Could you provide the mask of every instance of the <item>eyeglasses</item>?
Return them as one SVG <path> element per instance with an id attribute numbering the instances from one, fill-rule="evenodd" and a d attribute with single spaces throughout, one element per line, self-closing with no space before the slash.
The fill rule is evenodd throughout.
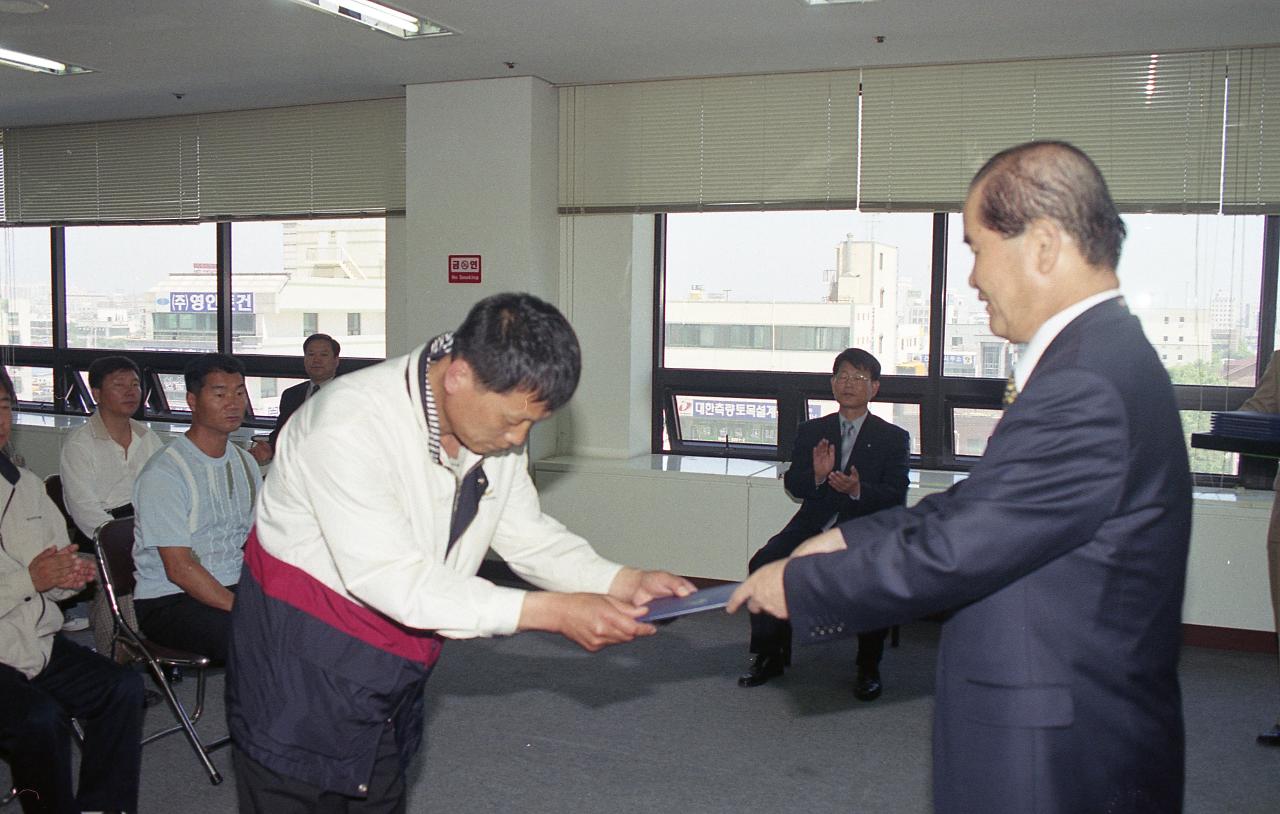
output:
<path id="1" fill-rule="evenodd" d="M 863 383 L 871 381 L 870 377 L 864 374 L 856 373 L 852 374 L 848 373 L 842 373 L 832 377 L 835 381 L 841 384 L 856 383 Z"/>

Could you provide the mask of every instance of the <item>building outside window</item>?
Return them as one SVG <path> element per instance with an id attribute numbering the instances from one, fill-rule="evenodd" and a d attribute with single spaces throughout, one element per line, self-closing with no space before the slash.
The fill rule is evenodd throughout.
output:
<path id="1" fill-rule="evenodd" d="M 67 349 L 142 354 L 159 373 L 159 389 L 172 413 L 186 413 L 182 355 L 219 349 L 219 287 L 218 240 L 224 237 L 230 240 L 230 301 L 221 305 L 230 312 L 231 352 L 247 359 L 254 355 L 300 357 L 296 364 L 252 363 L 246 381 L 255 418 L 277 415 L 280 385 L 301 374 L 302 340 L 322 329 L 342 342 L 345 357 L 354 361 L 385 357 L 385 219 L 380 217 L 160 225 L 94 225 L 55 227 L 0 227 L 0 333 L 10 347 L 10 370 L 23 370 L 19 400 L 77 412 L 83 403 L 71 394 L 84 390 L 85 357 L 48 366 Z M 59 271 L 66 276 L 66 300 L 54 304 L 52 280 Z M 54 347 L 55 313 L 68 338 L 64 347 Z M 69 376 L 65 400 L 54 400 L 59 376 Z M 163 416 L 163 402 L 150 400 L 147 411 Z M 54 269 L 57 256 L 65 265 Z"/>
<path id="2" fill-rule="evenodd" d="M 256 221 L 231 224 L 232 256 L 232 287 L 244 307 L 251 304 L 256 320 L 252 331 L 233 331 L 235 352 L 301 356 L 303 339 L 316 332 L 328 333 L 340 342 L 345 358 L 385 358 L 386 227 L 384 218 L 348 218 L 281 221 Z"/>
<path id="3" fill-rule="evenodd" d="M 920 399 L 926 398 L 926 386 L 910 382 L 929 373 L 931 332 L 940 332 L 942 391 L 950 433 L 936 435 L 953 456 L 980 455 L 1000 416 L 996 388 L 975 389 L 956 380 L 999 380 L 1001 389 L 1016 360 L 1016 347 L 990 332 L 986 306 L 967 282 L 973 265 L 959 213 L 945 214 L 945 288 L 934 292 L 935 216 L 927 213 L 873 214 L 845 211 L 670 214 L 664 216 L 663 347 L 657 378 L 660 391 L 667 371 L 719 371 L 720 407 L 688 391 L 675 399 L 679 427 L 697 428 L 696 440 L 718 440 L 701 418 L 733 410 L 756 390 L 759 396 L 778 398 L 777 381 L 750 372 L 797 374 L 828 373 L 833 356 L 847 345 L 868 349 L 882 362 L 883 376 L 896 380 L 890 413 L 906 422 L 914 420 L 913 451 L 920 453 Z M 1129 234 L 1118 271 L 1121 292 L 1184 397 L 1200 407 L 1182 412 L 1186 434 L 1207 430 L 1211 411 L 1231 408 L 1227 387 L 1252 388 L 1257 362 L 1264 218 L 1255 216 L 1125 214 Z M 1213 474 L 1234 474 L 1237 458 L 1229 453 L 1191 450 L 1193 470 Z M 804 413 L 812 409 L 822 381 L 809 376 L 802 386 L 811 394 Z M 1219 404 L 1189 397 L 1191 387 L 1212 387 Z M 930 325 L 935 298 L 941 298 L 942 323 Z M 774 426 L 756 438 L 783 438 L 786 434 Z M 721 421 L 731 442 L 736 436 L 731 424 Z"/>

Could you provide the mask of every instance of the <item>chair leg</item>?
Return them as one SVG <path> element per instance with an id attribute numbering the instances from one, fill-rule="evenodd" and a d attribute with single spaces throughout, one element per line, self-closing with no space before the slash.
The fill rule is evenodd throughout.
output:
<path id="1" fill-rule="evenodd" d="M 171 710 L 179 720 L 179 725 L 205 769 L 213 786 L 221 783 L 223 778 L 211 761 L 206 750 L 185 710 L 174 694 L 172 688 L 165 679 L 162 668 L 153 659 L 147 658 L 148 668 L 157 682 Z M 158 733 L 144 740 L 144 744 L 177 729 L 175 728 L 162 733 Z"/>
<path id="2" fill-rule="evenodd" d="M 205 668 L 198 668 L 197 673 L 196 699 L 194 707 L 189 717 L 193 725 L 199 721 L 203 713 L 206 682 Z"/>

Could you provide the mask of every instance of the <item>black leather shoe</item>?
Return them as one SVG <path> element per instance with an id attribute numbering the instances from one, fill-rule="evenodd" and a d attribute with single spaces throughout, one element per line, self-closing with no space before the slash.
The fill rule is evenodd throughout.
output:
<path id="1" fill-rule="evenodd" d="M 868 702 L 877 699 L 882 694 L 882 683 L 877 669 L 866 670 L 858 668 L 854 686 L 854 694 L 857 699 Z"/>
<path id="2" fill-rule="evenodd" d="M 738 677 L 738 686 L 743 687 L 755 687 L 763 684 L 772 678 L 782 676 L 784 668 L 784 655 L 773 653 L 756 655 L 748 672 Z"/>
<path id="3" fill-rule="evenodd" d="M 1280 724 L 1278 724 L 1270 730 L 1262 733 L 1257 736 L 1257 742 L 1260 744 L 1274 746 L 1280 746 Z"/>

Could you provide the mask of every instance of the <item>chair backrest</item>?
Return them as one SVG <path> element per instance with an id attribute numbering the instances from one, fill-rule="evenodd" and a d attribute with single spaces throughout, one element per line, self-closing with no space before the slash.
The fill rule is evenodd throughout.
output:
<path id="1" fill-rule="evenodd" d="M 80 537 L 78 529 L 68 511 L 65 502 L 62 482 L 59 474 L 52 474 L 45 478 L 44 484 L 46 493 L 59 510 L 67 525 L 68 532 L 74 542 L 80 542 L 82 550 L 86 547 L 84 538 Z"/>
<path id="2" fill-rule="evenodd" d="M 67 512 L 63 495 L 63 489 L 61 479 L 59 474 L 52 474 L 45 478 L 44 482 L 47 495 L 51 498 L 62 514 L 66 516 Z"/>
<path id="3" fill-rule="evenodd" d="M 132 594 L 136 584 L 133 555 L 134 529 L 134 518 L 127 517 L 109 521 L 98 528 L 95 535 L 95 546 L 102 574 L 104 588 L 116 603 L 122 597 Z"/>

